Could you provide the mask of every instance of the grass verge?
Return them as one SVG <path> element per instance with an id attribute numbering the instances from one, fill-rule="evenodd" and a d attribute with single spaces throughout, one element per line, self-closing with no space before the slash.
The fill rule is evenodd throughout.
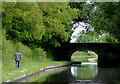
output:
<path id="1" fill-rule="evenodd" d="M 69 62 L 63 61 L 61 61 L 59 62 L 48 59 L 43 59 L 38 61 L 34 60 L 28 60 L 30 61 L 26 60 L 26 62 L 21 61 L 20 68 L 19 69 L 15 67 L 15 64 L 10 64 L 8 67 L 7 65 L 2 67 L 3 72 L 1 73 L 3 73 L 2 76 L 2 82 L 5 82 L 9 80 L 12 80 L 18 77 L 25 75 L 27 76 L 29 73 L 34 73 L 39 71 L 39 70 L 48 66 L 57 65 L 68 63 Z"/>

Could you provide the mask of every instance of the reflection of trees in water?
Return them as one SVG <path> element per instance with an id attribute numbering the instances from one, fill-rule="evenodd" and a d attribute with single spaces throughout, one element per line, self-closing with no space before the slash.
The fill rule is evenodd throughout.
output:
<path id="1" fill-rule="evenodd" d="M 78 79 L 83 80 L 88 80 L 89 78 L 89 80 L 93 78 L 97 75 L 98 71 L 97 65 L 83 65 L 79 67 L 73 67 L 75 66 L 71 67 L 71 71 L 72 75 Z"/>
<path id="2" fill-rule="evenodd" d="M 33 82 L 37 83 L 36 82 L 40 83 L 39 82 L 41 83 L 42 81 L 42 84 L 47 84 L 45 83 L 50 84 L 56 84 L 57 81 L 57 83 L 62 82 L 64 82 L 64 84 L 69 84 L 69 82 L 71 82 L 75 81 L 75 78 L 72 76 L 70 68 L 67 68 L 66 70 L 59 72 L 54 72 L 56 73 L 52 72 L 55 74 L 47 74 L 47 73 L 43 75 L 47 75 L 44 77 L 44 76 Z M 33 84 L 34 84 L 35 83 L 33 83 Z M 63 83 L 60 83 L 61 84 Z"/>
<path id="3" fill-rule="evenodd" d="M 116 68 L 98 68 L 97 65 L 81 65 L 83 66 L 78 67 L 80 66 L 72 66 L 71 68 L 71 72 L 74 77 L 78 80 L 82 81 L 83 80 L 92 80 L 90 81 L 95 82 L 99 83 L 99 82 L 103 83 L 107 83 L 110 84 L 108 83 L 120 84 L 120 69 Z"/>
<path id="4" fill-rule="evenodd" d="M 44 78 L 44 76 L 39 79 L 36 81 L 33 82 L 38 82 L 38 83 L 42 81 L 43 84 L 51 84 L 55 83 L 53 84 L 58 84 L 60 81 L 60 84 L 69 84 L 69 82 L 73 83 L 73 84 L 75 83 L 76 84 L 75 82 L 79 83 L 77 84 L 82 83 L 81 82 L 86 84 L 86 82 L 99 83 L 107 83 L 109 84 L 111 82 L 116 82 L 113 84 L 120 84 L 120 72 L 119 74 L 120 70 L 112 68 L 98 68 L 97 65 L 83 65 L 79 66 L 71 66 L 71 69 L 70 67 L 63 71 L 58 73 L 55 72 L 54 74 L 50 74 L 46 75 L 48 74 L 46 73 L 43 74 L 48 76 L 45 76 Z"/>
<path id="5" fill-rule="evenodd" d="M 92 80 L 95 81 L 93 80 L 97 81 L 108 82 L 109 83 L 120 84 L 120 68 L 98 68 L 98 75 Z"/>

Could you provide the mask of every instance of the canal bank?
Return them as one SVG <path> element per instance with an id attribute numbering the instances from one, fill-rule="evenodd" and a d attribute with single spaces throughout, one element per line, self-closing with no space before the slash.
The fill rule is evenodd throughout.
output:
<path id="1" fill-rule="evenodd" d="M 24 75 L 20 77 L 16 78 L 14 79 L 16 80 L 11 81 L 12 82 L 17 82 L 25 79 L 26 78 L 27 78 L 36 74 L 40 72 L 46 72 L 44 71 L 57 68 L 66 67 L 64 66 L 69 66 L 71 64 L 59 64 L 61 65 L 49 66 L 48 66 L 39 70 L 36 69 L 34 73 L 29 73 L 28 75 Z M 6 82 L 10 82 L 10 81 L 8 81 Z"/>
<path id="2" fill-rule="evenodd" d="M 13 80 L 8 80 L 6 81 L 7 84 L 8 82 L 18 82 L 18 81 L 24 80 L 25 78 L 27 78 L 41 72 L 44 72 L 48 70 L 51 70 L 51 69 L 61 68 L 61 67 L 66 67 L 66 66 L 69 66 L 71 63 L 70 62 L 59 62 L 59 63 L 57 63 L 58 64 L 54 63 L 54 64 L 52 63 L 53 65 L 49 65 L 43 68 L 39 68 L 39 69 L 38 68 L 35 68 L 34 72 L 31 73 L 28 73 L 26 72 L 26 74 L 23 75 L 15 78 Z M 4 84 L 5 82 L 1 83 Z M 21 71 L 21 72 L 24 72 L 24 71 Z M 61 64 L 61 63 L 63 63 Z M 56 65 L 55 64 L 56 64 Z"/>

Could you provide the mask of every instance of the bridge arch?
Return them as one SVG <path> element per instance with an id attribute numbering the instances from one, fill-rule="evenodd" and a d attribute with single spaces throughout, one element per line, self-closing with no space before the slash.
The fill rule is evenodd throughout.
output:
<path id="1" fill-rule="evenodd" d="M 71 58 L 72 54 L 77 51 L 89 50 L 95 52 L 99 57 L 99 52 L 97 50 L 86 48 L 82 49 L 80 48 L 76 48 L 78 49 L 73 49 L 73 50 L 69 52 L 68 56 Z"/>
<path id="2" fill-rule="evenodd" d="M 74 52 L 78 50 L 90 50 L 94 52 L 98 55 L 98 66 L 108 66 L 106 65 L 114 66 L 116 63 L 116 66 L 118 62 L 119 64 L 119 60 L 118 59 L 120 58 L 119 53 L 120 49 L 119 51 L 119 48 L 116 47 L 109 43 L 64 43 L 60 46 L 62 47 L 53 48 L 55 49 L 53 50 L 55 58 L 53 59 L 60 61 L 58 60 L 71 61 L 71 57 Z M 109 57 L 109 53 L 111 53 L 114 57 L 114 59 L 111 59 L 111 57 Z"/>

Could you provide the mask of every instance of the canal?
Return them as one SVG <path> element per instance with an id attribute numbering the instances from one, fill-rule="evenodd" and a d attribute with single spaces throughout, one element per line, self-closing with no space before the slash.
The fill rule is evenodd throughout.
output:
<path id="1" fill-rule="evenodd" d="M 33 76 L 28 77 L 22 80 L 19 80 L 19 82 L 30 82 L 34 84 L 35 83 L 42 83 L 46 84 L 45 83 L 49 84 L 59 82 L 66 84 L 72 84 L 87 83 L 95 83 L 99 84 L 103 83 L 107 84 L 112 83 L 116 84 L 120 84 L 120 69 L 116 68 L 99 68 L 97 67 L 97 63 L 83 63 L 80 65 L 76 65 L 65 67 L 52 69 L 41 72 L 38 73 L 33 75 Z"/>

